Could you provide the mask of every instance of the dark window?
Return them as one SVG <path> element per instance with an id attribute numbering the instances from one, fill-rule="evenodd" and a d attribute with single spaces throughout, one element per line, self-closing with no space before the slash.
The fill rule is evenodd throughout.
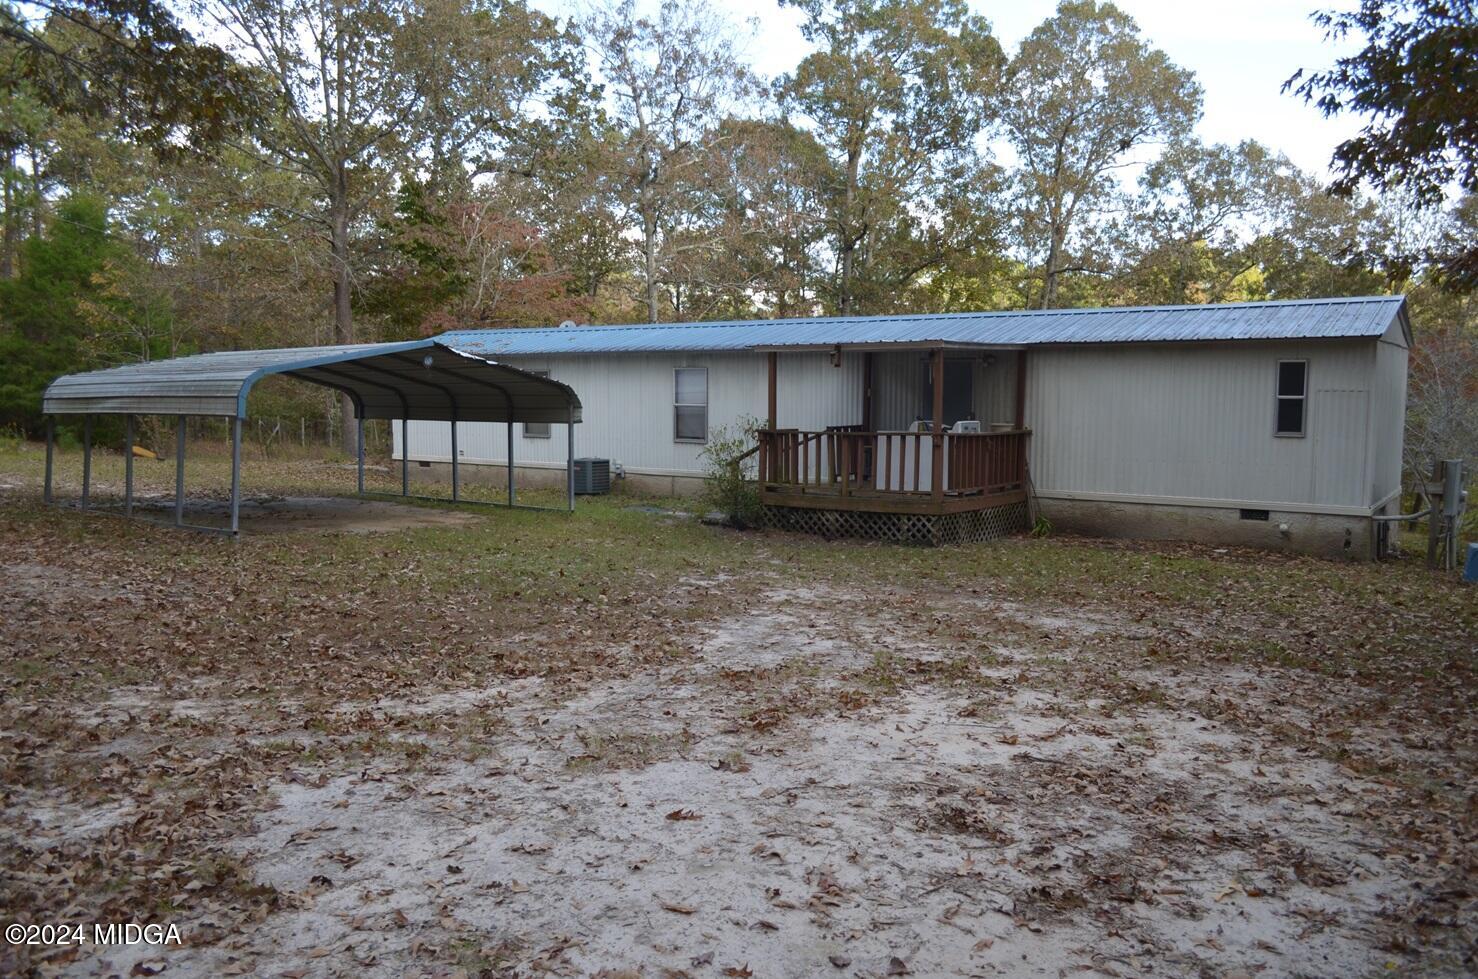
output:
<path id="1" fill-rule="evenodd" d="M 1307 380 L 1308 366 L 1307 361 L 1278 361 L 1276 400 L 1275 434 L 1279 436 L 1300 436 L 1305 435 L 1307 394 Z"/>
<path id="2" fill-rule="evenodd" d="M 523 435 L 527 438 L 551 438 L 551 424 L 546 422 L 542 423 L 525 422 L 523 426 Z M 549 370 L 532 370 L 527 372 L 542 377 L 549 377 Z"/>
<path id="3" fill-rule="evenodd" d="M 708 393 L 708 373 L 706 368 L 676 368 L 674 374 L 674 436 L 677 441 L 705 442 L 707 437 Z"/>

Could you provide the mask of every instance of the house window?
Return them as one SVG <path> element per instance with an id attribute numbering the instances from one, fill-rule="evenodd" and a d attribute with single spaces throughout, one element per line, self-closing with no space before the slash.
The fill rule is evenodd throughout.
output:
<path id="1" fill-rule="evenodd" d="M 708 405 L 708 373 L 706 368 L 676 368 L 674 375 L 674 433 L 676 441 L 706 442 L 707 437 Z"/>
<path id="2" fill-rule="evenodd" d="M 1306 428 L 1307 382 L 1308 362 L 1303 360 L 1278 361 L 1277 376 L 1275 433 L 1278 436 L 1304 436 Z"/>
<path id="3" fill-rule="evenodd" d="M 525 438 L 537 438 L 546 439 L 551 437 L 551 424 L 546 422 L 540 423 L 524 422 L 523 427 L 523 434 Z M 526 372 L 541 377 L 549 377 L 549 370 L 531 370 Z"/>

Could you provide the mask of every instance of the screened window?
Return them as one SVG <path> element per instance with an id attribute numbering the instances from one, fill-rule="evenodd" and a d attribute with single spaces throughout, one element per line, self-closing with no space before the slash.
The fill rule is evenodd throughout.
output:
<path id="1" fill-rule="evenodd" d="M 704 442 L 707 438 L 708 403 L 708 373 L 706 368 L 676 368 L 674 378 L 674 432 L 676 441 Z"/>
<path id="2" fill-rule="evenodd" d="M 1275 434 L 1279 436 L 1301 436 L 1305 434 L 1306 424 L 1307 386 L 1308 361 L 1278 361 L 1276 404 Z"/>
<path id="3" fill-rule="evenodd" d="M 525 438 L 551 438 L 551 424 L 546 422 L 540 423 L 524 422 L 523 427 L 523 434 Z M 532 370 L 527 372 L 542 377 L 549 377 L 549 370 Z"/>

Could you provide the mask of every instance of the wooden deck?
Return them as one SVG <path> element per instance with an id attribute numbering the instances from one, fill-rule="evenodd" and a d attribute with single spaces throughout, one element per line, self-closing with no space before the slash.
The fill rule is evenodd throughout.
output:
<path id="1" fill-rule="evenodd" d="M 1029 432 L 1023 430 L 960 434 L 921 432 L 876 432 L 841 429 L 809 431 L 779 429 L 759 431 L 756 449 L 761 500 L 765 505 L 833 511 L 928 515 L 968 513 L 1021 502 L 1026 499 L 1026 451 Z"/>

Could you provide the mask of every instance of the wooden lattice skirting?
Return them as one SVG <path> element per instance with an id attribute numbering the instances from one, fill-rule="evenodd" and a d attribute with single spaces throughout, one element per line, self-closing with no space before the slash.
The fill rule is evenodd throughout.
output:
<path id="1" fill-rule="evenodd" d="M 910 514 L 817 509 L 768 505 L 764 507 L 767 524 L 776 529 L 815 534 L 829 538 L 858 538 L 935 546 L 983 542 L 1028 529 L 1028 506 L 1024 500 L 971 511 L 942 514 Z"/>

